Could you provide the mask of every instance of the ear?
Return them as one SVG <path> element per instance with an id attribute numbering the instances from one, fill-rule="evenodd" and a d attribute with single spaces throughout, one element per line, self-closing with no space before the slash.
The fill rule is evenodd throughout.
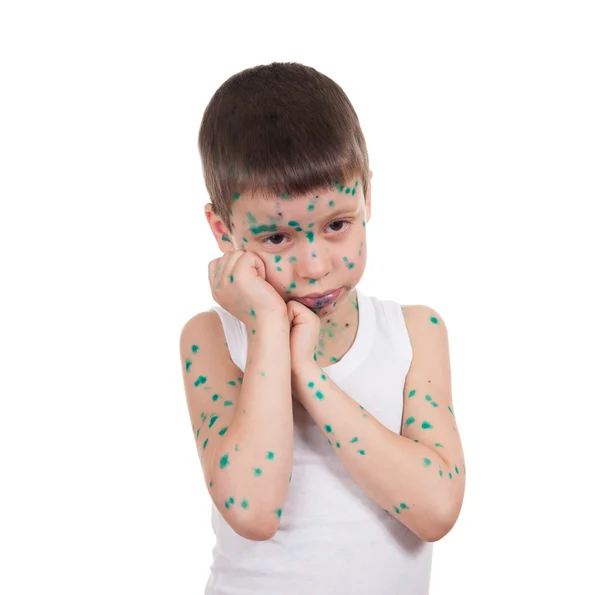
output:
<path id="1" fill-rule="evenodd" d="M 368 188 L 367 193 L 365 198 L 366 208 L 366 215 L 367 223 L 370 219 L 371 215 L 371 195 L 372 181 L 373 173 L 370 169 L 370 174 Z"/>
<path id="2" fill-rule="evenodd" d="M 212 233 L 216 240 L 220 250 L 224 253 L 235 250 L 235 240 L 220 217 L 214 213 L 212 203 L 207 203 L 204 207 L 204 213 Z"/>

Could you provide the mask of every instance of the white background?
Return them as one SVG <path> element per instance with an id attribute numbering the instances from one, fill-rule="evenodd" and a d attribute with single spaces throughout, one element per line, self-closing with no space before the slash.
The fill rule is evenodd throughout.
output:
<path id="1" fill-rule="evenodd" d="M 5 2 L 0 10 L 1 355 L 0 475 L 0 591 L 4 594 L 203 594 L 211 556 L 210 501 L 202 476 L 183 389 L 179 349 L 180 330 L 190 317 L 213 306 L 207 276 L 207 263 L 220 255 L 202 212 L 207 199 L 196 143 L 201 117 L 212 94 L 232 74 L 258 64 L 292 60 L 315 67 L 341 84 L 359 115 L 371 157 L 373 211 L 368 227 L 369 263 L 360 287 L 368 295 L 436 308 L 449 328 L 454 408 L 466 455 L 467 485 L 461 516 L 452 531 L 434 546 L 431 595 L 562 593 L 598 594 L 598 501 L 599 300 L 598 283 L 600 170 L 600 21 L 596 2 L 222 2 L 104 2 Z"/>

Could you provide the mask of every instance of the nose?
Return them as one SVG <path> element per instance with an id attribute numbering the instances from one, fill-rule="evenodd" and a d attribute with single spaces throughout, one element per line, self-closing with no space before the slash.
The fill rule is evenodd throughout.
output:
<path id="1" fill-rule="evenodd" d="M 296 254 L 295 270 L 297 275 L 304 279 L 313 279 L 318 280 L 328 275 L 332 267 L 331 259 L 328 252 L 323 248 L 319 249 L 315 244 L 307 241 Z"/>

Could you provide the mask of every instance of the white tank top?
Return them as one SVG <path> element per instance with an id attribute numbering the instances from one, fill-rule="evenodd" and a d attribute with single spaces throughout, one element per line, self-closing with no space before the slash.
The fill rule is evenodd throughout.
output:
<path id="1" fill-rule="evenodd" d="M 409 595 L 428 595 L 433 544 L 422 540 L 368 497 L 342 464 L 326 439 L 302 405 L 293 398 L 294 444 L 292 476 L 278 531 L 271 539 L 264 541 L 247 540 L 235 533 L 212 502 L 212 526 L 216 539 L 205 595 Z M 403 387 L 412 359 L 412 350 L 400 303 L 366 296 L 357 288 L 359 323 L 355 340 L 348 352 L 337 362 L 323 368 L 338 386 L 388 429 L 400 434 L 403 411 Z M 210 309 L 219 313 L 232 361 L 244 372 L 247 357 L 248 335 L 245 324 L 218 305 Z"/>

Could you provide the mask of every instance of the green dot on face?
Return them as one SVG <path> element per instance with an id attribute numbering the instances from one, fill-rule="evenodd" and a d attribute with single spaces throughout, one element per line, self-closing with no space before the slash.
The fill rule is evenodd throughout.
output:
<path id="1" fill-rule="evenodd" d="M 350 439 L 350 443 L 354 443 L 358 441 L 358 437 L 354 437 L 351 441 Z"/>
<path id="2" fill-rule="evenodd" d="M 313 388 L 314 386 L 314 382 L 309 382 L 308 385 L 309 388 Z"/>
<path id="3" fill-rule="evenodd" d="M 234 278 L 233 274 L 230 274 L 229 279 L 230 283 L 234 283 Z"/>
<path id="4" fill-rule="evenodd" d="M 425 395 L 425 399 L 428 401 L 431 401 L 432 399 L 433 398 L 429 395 Z"/>
<path id="5" fill-rule="evenodd" d="M 333 207 L 334 205 L 334 200 L 330 200 L 328 204 L 329 204 L 330 207 Z"/>
<path id="6" fill-rule="evenodd" d="M 229 464 L 228 453 L 227 453 L 220 458 L 220 468 L 222 469 L 226 468 Z"/>
<path id="7" fill-rule="evenodd" d="M 258 477 L 262 475 L 262 469 L 258 468 L 257 468 L 252 471 L 254 471 L 254 475 Z"/>
<path id="8" fill-rule="evenodd" d="M 270 460 L 274 459 L 275 455 L 274 452 L 270 451 L 268 451 L 266 457 L 266 458 Z"/>
<path id="9" fill-rule="evenodd" d="M 456 465 L 454 466 L 455 472 L 458 476 L 459 472 L 458 467 Z"/>
<path id="10" fill-rule="evenodd" d="M 314 232 L 310 231 L 307 231 L 306 233 L 306 237 L 307 237 L 310 243 L 312 243 L 314 239 Z"/>
<path id="11" fill-rule="evenodd" d="M 450 479 L 452 479 L 452 473 L 450 473 L 448 474 Z"/>
<path id="12" fill-rule="evenodd" d="M 365 455 L 365 451 L 362 449 L 361 449 L 356 452 L 360 453 L 358 454 Z"/>
<path id="13" fill-rule="evenodd" d="M 425 458 L 423 459 L 424 463 L 424 466 L 427 467 L 431 464 L 431 460 L 427 458 Z"/>
<path id="14" fill-rule="evenodd" d="M 248 507 L 248 503 L 246 499 L 245 499 L 241 502 L 241 506 L 243 509 L 247 509 Z"/>
<path id="15" fill-rule="evenodd" d="M 276 255 L 274 259 L 275 263 L 276 263 L 280 262 L 281 258 L 281 256 L 280 255 Z"/>

